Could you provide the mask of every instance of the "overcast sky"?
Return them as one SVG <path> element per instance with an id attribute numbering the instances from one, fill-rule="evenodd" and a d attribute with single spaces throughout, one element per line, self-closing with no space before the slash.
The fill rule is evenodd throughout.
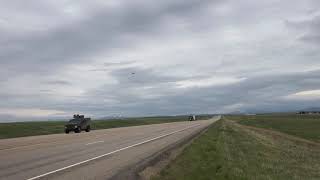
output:
<path id="1" fill-rule="evenodd" d="M 50 119 L 69 117 L 74 113 L 86 114 L 96 118 L 106 116 L 138 116 L 169 115 L 199 113 L 253 112 L 289 111 L 320 106 L 320 0 L 314 0 L 188 0 L 163 0 L 159 1 L 141 0 L 29 0 L 25 1 L 15 0 L 0 0 L 0 122 L 8 121 Z"/>

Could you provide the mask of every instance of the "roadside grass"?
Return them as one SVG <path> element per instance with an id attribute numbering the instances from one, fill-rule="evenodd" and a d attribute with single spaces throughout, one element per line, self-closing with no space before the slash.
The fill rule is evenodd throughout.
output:
<path id="1" fill-rule="evenodd" d="M 26 122 L 4 123 L 0 123 L 0 139 L 20 137 L 40 135 L 46 135 L 51 134 L 64 133 L 64 126 L 67 121 L 44 121 L 40 122 Z M 121 119 L 101 120 L 92 120 L 92 130 L 103 129 L 132 126 L 165 123 L 182 121 L 186 121 L 188 120 L 187 116 L 164 116 L 160 117 L 152 117 L 130 118 Z M 203 116 L 199 116 L 199 119 L 208 119 L 213 116 L 205 115 Z"/>
<path id="2" fill-rule="evenodd" d="M 305 142 L 299 142 L 285 138 L 280 137 L 274 138 L 272 134 L 257 130 L 253 130 L 245 126 L 240 125 L 233 121 L 222 119 L 210 127 L 207 132 L 192 142 L 192 144 L 187 148 L 157 176 L 152 178 L 154 180 L 192 180 L 196 179 L 203 180 L 220 179 L 218 180 L 234 179 L 238 180 L 245 179 L 320 179 L 320 146 L 315 144 L 309 144 Z"/>
<path id="3" fill-rule="evenodd" d="M 241 116 L 227 116 L 228 119 L 237 121 L 240 124 L 273 130 L 279 131 L 285 133 L 303 138 L 315 141 L 320 142 L 320 115 L 306 115 L 286 114 L 280 115 L 282 114 L 265 114 L 267 115 Z"/>
<path id="4" fill-rule="evenodd" d="M 64 131 L 64 126 L 65 122 L 59 121 L 55 121 L 53 122 L 49 121 L 47 122 L 25 122 L 5 123 L 0 123 L 0 139 L 10 138 L 27 136 L 40 135 L 52 134 L 59 133 L 63 133 Z"/>

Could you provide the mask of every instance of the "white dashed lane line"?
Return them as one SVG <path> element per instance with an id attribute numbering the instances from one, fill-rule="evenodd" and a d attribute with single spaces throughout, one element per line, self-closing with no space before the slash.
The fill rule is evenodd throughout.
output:
<path id="1" fill-rule="evenodd" d="M 173 132 L 169 133 L 153 138 L 137 143 L 132 145 L 115 150 L 111 152 L 94 157 L 90 159 L 85 160 L 71 165 L 45 173 L 28 179 L 26 180 L 33 180 L 37 179 L 53 174 L 70 168 L 81 165 L 88 162 L 102 158 L 109 155 L 117 153 L 124 150 L 128 149 L 145 144 L 162 138 L 178 133 L 182 131 L 189 130 L 187 129 L 193 128 L 200 125 L 192 125 L 194 126 L 187 127 Z M 97 143 L 99 141 L 97 141 L 93 143 Z"/>
<path id="2" fill-rule="evenodd" d="M 105 141 L 96 141 L 94 142 L 88 143 L 85 145 L 91 145 L 99 143 L 103 143 Z"/>

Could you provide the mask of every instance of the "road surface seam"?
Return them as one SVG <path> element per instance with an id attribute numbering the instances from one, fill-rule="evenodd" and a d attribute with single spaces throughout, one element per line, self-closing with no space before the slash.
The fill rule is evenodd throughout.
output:
<path id="1" fill-rule="evenodd" d="M 99 143 L 102 143 L 106 141 L 96 141 L 94 142 L 88 143 L 85 145 L 91 145 Z"/>
<path id="2" fill-rule="evenodd" d="M 114 154 L 121 151 L 131 148 L 148 143 L 171 135 L 174 134 L 181 132 L 194 127 L 201 126 L 199 125 L 196 125 L 192 126 L 179 130 L 166 134 L 160 136 L 138 143 L 125 147 L 121 148 L 105 154 L 79 162 L 62 168 L 52 171 L 36 176 L 28 179 L 26 180 L 33 180 L 37 179 L 53 174 L 70 168 L 81 165 L 82 164 L 95 160 L 108 156 L 112 154 Z"/>

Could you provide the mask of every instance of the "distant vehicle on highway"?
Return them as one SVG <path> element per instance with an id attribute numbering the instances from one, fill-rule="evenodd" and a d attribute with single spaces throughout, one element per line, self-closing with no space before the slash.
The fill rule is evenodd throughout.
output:
<path id="1" fill-rule="evenodd" d="M 190 115 L 189 117 L 189 121 L 195 121 L 196 120 L 196 116 L 194 115 Z"/>
<path id="2" fill-rule="evenodd" d="M 81 115 L 77 114 L 72 117 L 74 118 L 70 120 L 65 126 L 65 133 L 67 133 L 67 135 L 70 131 L 74 131 L 75 133 L 79 133 L 83 130 L 86 130 L 84 131 L 89 132 L 91 129 L 91 118 L 85 118 L 84 115 Z"/>

